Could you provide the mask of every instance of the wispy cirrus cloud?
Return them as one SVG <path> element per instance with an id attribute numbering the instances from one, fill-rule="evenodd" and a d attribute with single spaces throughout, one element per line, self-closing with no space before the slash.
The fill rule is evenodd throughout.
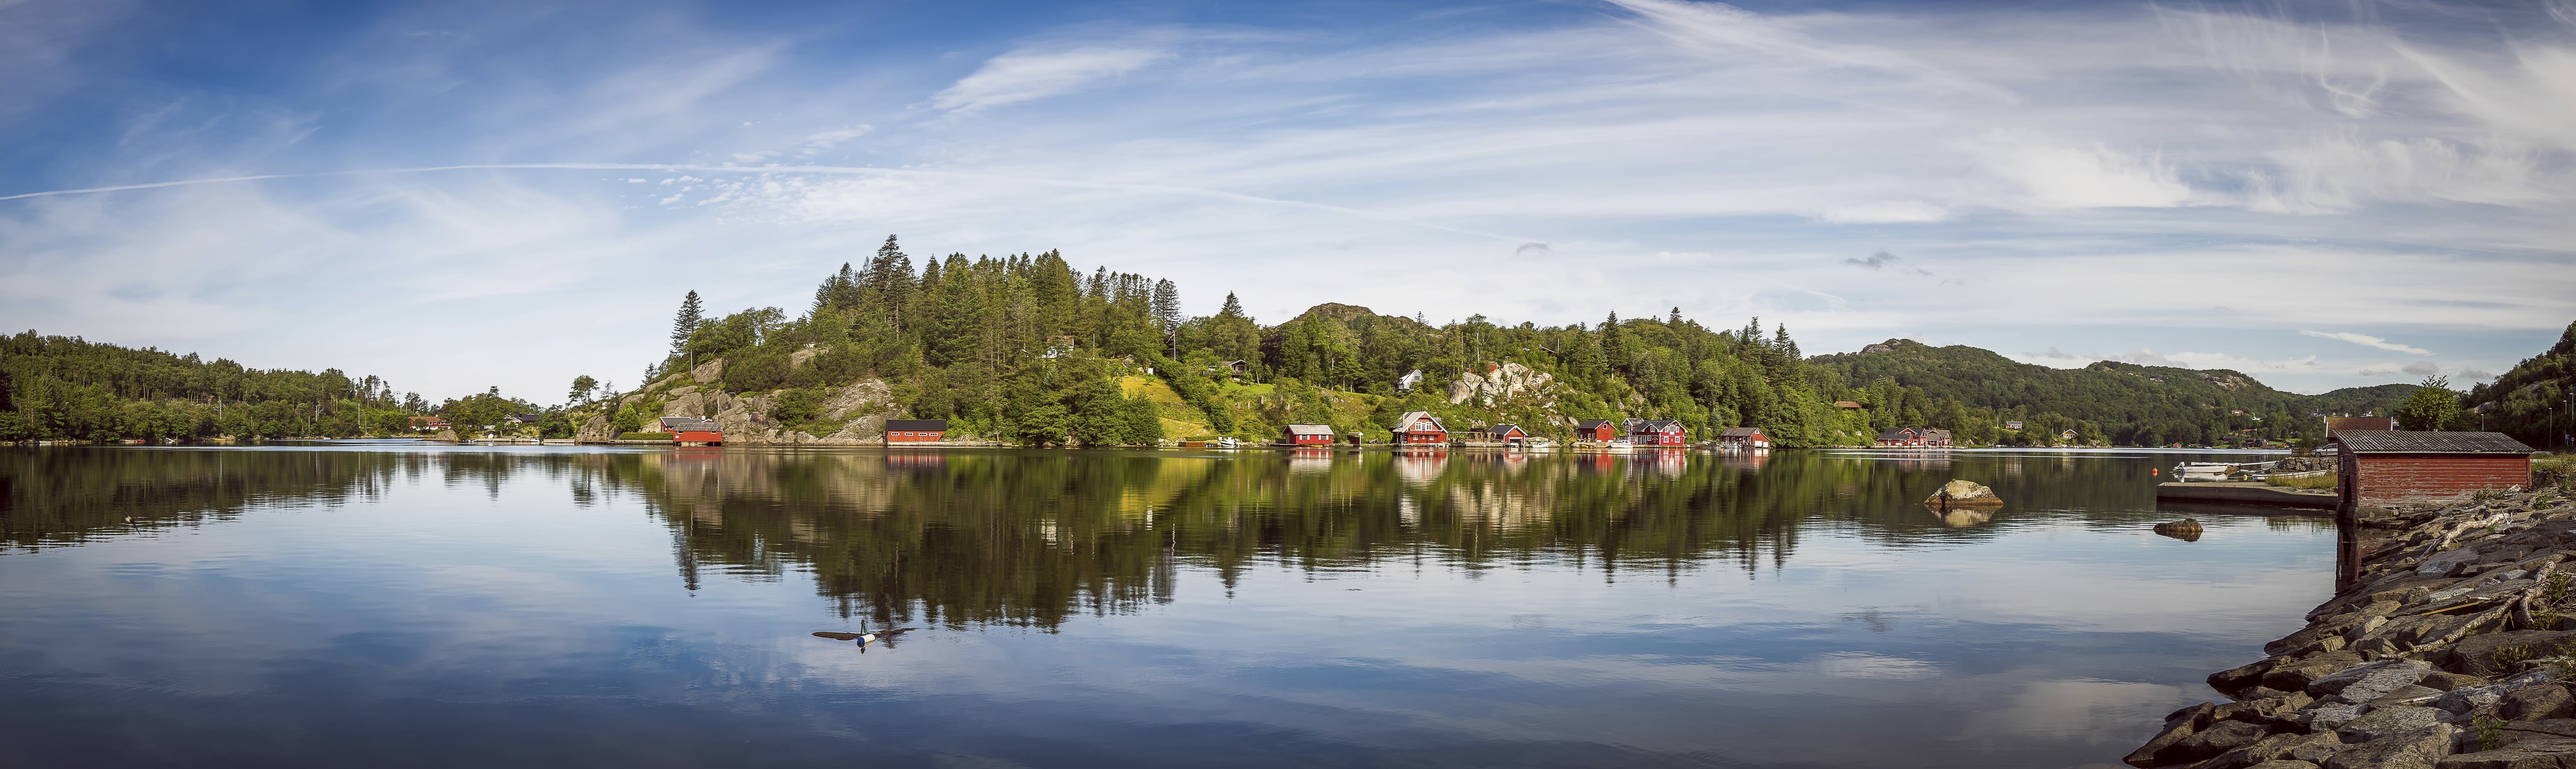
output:
<path id="1" fill-rule="evenodd" d="M 2337 340 L 2382 350 L 2418 355 L 2430 355 L 2435 354 L 2430 350 L 2390 341 L 2379 337 L 2363 334 L 2347 332 L 2326 332 L 2302 329 L 2299 333 L 2306 336 Z"/>
<path id="2" fill-rule="evenodd" d="M 1016 50 L 988 59 L 978 70 L 931 97 L 931 103 L 937 109 L 963 113 L 1037 100 L 1083 90 L 1101 81 L 1141 69 L 1170 57 L 1169 51 L 1153 48 L 1106 45 L 1094 45 L 1060 49 Z"/>

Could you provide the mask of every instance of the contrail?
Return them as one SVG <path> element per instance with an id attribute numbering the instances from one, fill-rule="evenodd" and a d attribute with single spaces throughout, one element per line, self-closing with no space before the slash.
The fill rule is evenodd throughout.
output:
<path id="1" fill-rule="evenodd" d="M 841 175 L 873 175 L 972 179 L 1043 184 L 1062 187 L 1187 196 L 1316 210 L 1421 227 L 1456 234 L 1519 243 L 1533 243 L 1536 239 L 1459 228 L 1376 211 L 1183 186 L 1070 180 L 971 172 L 855 166 L 730 166 L 675 164 L 590 163 L 517 163 L 513 164 L 474 164 L 254 175 L 183 180 L 44 191 L 0 195 L 0 201 L 59 196 L 269 180 L 349 176 L 410 174 L 472 170 L 551 170 L 656 171 L 719 174 L 759 174 L 782 173 Z"/>

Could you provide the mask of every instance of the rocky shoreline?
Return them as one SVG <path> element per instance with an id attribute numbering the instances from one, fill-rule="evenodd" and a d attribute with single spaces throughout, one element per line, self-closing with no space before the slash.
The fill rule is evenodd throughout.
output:
<path id="1" fill-rule="evenodd" d="M 2368 510 L 2362 522 L 2376 531 L 2349 544 L 2354 566 L 2337 595 L 2309 612 L 2306 628 L 2264 646 L 2267 658 L 2208 676 L 2208 684 L 2227 700 L 2184 708 L 2168 715 L 2160 733 L 2123 760 L 2133 766 L 2208 769 L 2527 769 L 2576 766 L 2576 598 L 2570 582 L 2576 574 L 2576 506 L 2569 489 L 2552 487 L 2444 505 Z"/>

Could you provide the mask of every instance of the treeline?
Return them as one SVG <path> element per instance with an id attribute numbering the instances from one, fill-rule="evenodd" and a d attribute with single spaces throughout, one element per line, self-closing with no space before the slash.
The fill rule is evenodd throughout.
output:
<path id="1" fill-rule="evenodd" d="M 1671 418 L 1700 438 L 1726 428 L 1755 425 L 1786 446 L 1868 445 L 1878 432 L 1903 427 L 1945 427 L 1962 443 L 2012 445 L 2230 445 L 2315 440 L 2319 414 L 2387 413 L 2416 386 L 2388 385 L 2309 396 L 2276 391 L 2238 372 L 2101 363 L 2069 371 L 2022 364 L 1984 350 L 1893 341 L 1856 353 L 1807 358 L 1784 326 L 1709 327 L 1680 313 L 1553 326 L 1500 324 L 1480 315 L 1441 324 L 1328 302 L 1276 325 L 1260 324 L 1230 293 L 1216 314 L 1184 318 L 1174 282 L 1100 268 L 1082 273 L 1055 252 L 971 259 L 960 253 L 915 264 L 891 235 L 874 256 L 825 278 L 802 316 L 767 307 L 708 317 L 691 291 L 675 325 L 671 355 L 648 372 L 648 382 L 722 359 L 721 386 L 738 393 L 776 392 L 771 417 L 822 435 L 837 430 L 818 409 L 832 389 L 869 375 L 887 380 L 904 410 L 918 418 L 948 418 L 960 434 L 1043 445 L 1149 443 L 1179 423 L 1249 439 L 1270 439 L 1286 423 L 1314 423 L 1375 436 L 1401 411 L 1431 411 L 1458 432 L 1507 421 L 1539 436 L 1564 436 L 1581 419 Z M 1459 385 L 1494 382 L 1511 363 L 1543 376 L 1543 383 L 1498 394 Z M 659 414 L 630 408 L 618 417 L 621 431 Z M 1146 371 L 1160 382 L 1139 388 Z"/>
<path id="2" fill-rule="evenodd" d="M 2278 391 L 2236 371 L 2183 369 L 2104 361 L 2080 369 L 2057 369 L 2017 362 L 1983 349 L 1964 346 L 1937 347 L 1900 339 L 1870 346 L 1859 352 L 1820 356 L 1815 363 L 1856 381 L 1872 381 L 1873 412 L 1904 411 L 1896 422 L 1921 422 L 1954 430 L 1962 442 L 2010 444 L 2029 440 L 1998 427 L 2009 421 L 2024 421 L 2023 435 L 2074 430 L 2088 443 L 2140 446 L 2200 446 L 2319 440 L 2322 430 L 2321 414 L 2390 414 L 2418 386 L 2397 384 L 2345 389 L 2313 396 Z"/>
<path id="3" fill-rule="evenodd" d="M 2471 414 L 2461 421 L 2470 423 L 2482 417 L 2485 429 L 2503 432 L 2535 447 L 2562 448 L 2576 444 L 2576 388 L 2576 323 L 2572 323 L 2559 340 L 2547 350 L 2521 362 L 2491 382 L 2471 387 L 2462 403 Z"/>
<path id="4" fill-rule="evenodd" d="M 398 400 L 390 385 L 375 376 L 353 378 L 335 369 L 319 372 L 251 369 L 228 359 L 204 360 L 194 353 L 180 355 L 150 348 L 137 349 L 61 336 L 46 336 L 32 330 L 0 339 L 0 441 L 87 441 L 235 438 L 332 437 L 398 430 L 423 405 L 416 393 Z"/>
<path id="5" fill-rule="evenodd" d="M 1101 268 L 1081 273 L 1055 252 L 971 259 L 960 253 L 915 264 L 892 236 L 873 257 L 825 278 L 802 316 L 767 307 L 709 317 L 692 291 L 675 322 L 671 354 L 648 372 L 648 382 L 722 360 L 719 382 L 734 393 L 777 392 L 770 416 L 793 427 L 812 420 L 831 389 L 870 374 L 891 382 L 898 402 L 914 417 L 950 419 L 959 433 L 1042 445 L 1147 443 L 1164 437 L 1155 416 L 1175 416 L 1117 378 L 1151 371 L 1188 406 L 1187 420 L 1245 438 L 1271 438 L 1285 419 L 1378 433 L 1401 410 L 1426 410 L 1450 419 L 1461 430 L 1509 419 L 1536 433 L 1565 435 L 1576 418 L 1675 418 L 1696 432 L 1745 425 L 1761 425 L 1789 446 L 1866 443 L 1871 418 L 1834 407 L 1833 400 L 1859 393 L 1832 372 L 1809 365 L 1783 327 L 1709 328 L 1681 315 L 1551 327 L 1498 325 L 1481 316 L 1440 325 L 1331 304 L 1271 327 L 1256 322 L 1230 294 L 1217 314 L 1185 319 L 1174 283 Z M 1452 402 L 1445 394 L 1451 382 L 1514 362 L 1550 376 L 1550 388 L 1525 400 Z M 629 408 L 615 417 L 622 431 L 656 415 Z M 824 434 L 838 425 L 810 424 Z"/>

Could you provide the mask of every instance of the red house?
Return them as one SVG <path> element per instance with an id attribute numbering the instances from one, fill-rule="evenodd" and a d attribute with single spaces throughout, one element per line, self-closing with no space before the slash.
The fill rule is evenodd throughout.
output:
<path id="1" fill-rule="evenodd" d="M 1876 444 L 1881 447 L 1948 447 L 1952 445 L 1952 436 L 1948 430 L 1936 428 L 1901 428 L 1883 432 L 1876 437 Z"/>
<path id="2" fill-rule="evenodd" d="M 1516 425 L 1507 423 L 1488 426 L 1481 431 L 1483 440 L 1511 444 L 1526 442 L 1530 436 L 1523 430 Z"/>
<path id="3" fill-rule="evenodd" d="M 904 443 L 937 442 L 943 440 L 947 425 L 945 419 L 890 419 L 885 423 L 883 438 L 886 443 Z"/>
<path id="4" fill-rule="evenodd" d="M 1643 446 L 1680 446 L 1684 444 L 1685 433 L 1684 428 L 1677 420 L 1666 419 L 1640 420 L 1630 431 L 1628 437 L 1632 445 Z"/>
<path id="5" fill-rule="evenodd" d="M 1334 437 L 1334 429 L 1328 425 L 1292 424 L 1284 426 L 1283 443 L 1299 446 L 1323 446 L 1332 444 Z"/>
<path id="6" fill-rule="evenodd" d="M 715 420 L 695 417 L 663 417 L 659 420 L 663 431 L 673 435 L 673 443 L 677 445 L 722 445 L 723 439 Z"/>
<path id="7" fill-rule="evenodd" d="M 1725 430 L 1717 437 L 1717 443 L 1721 446 L 1748 448 L 1770 448 L 1770 440 L 1760 427 L 1738 427 Z"/>
<path id="8" fill-rule="evenodd" d="M 2531 448 L 2499 432 L 2416 432 L 2346 429 L 2333 436 L 2332 441 L 2340 446 L 2339 489 L 2346 502 L 2428 501 L 2467 496 L 2477 491 L 2527 488 L 2531 482 Z"/>
<path id="9" fill-rule="evenodd" d="M 1448 439 L 1448 434 L 1443 424 L 1435 417 L 1424 411 L 1412 411 L 1402 414 L 1391 428 L 1394 443 L 1401 445 L 1410 444 L 1445 444 Z"/>
<path id="10" fill-rule="evenodd" d="M 1618 437 L 1617 424 L 1612 420 L 1598 419 L 1580 421 L 1576 429 L 1576 440 L 1607 442 Z"/>

